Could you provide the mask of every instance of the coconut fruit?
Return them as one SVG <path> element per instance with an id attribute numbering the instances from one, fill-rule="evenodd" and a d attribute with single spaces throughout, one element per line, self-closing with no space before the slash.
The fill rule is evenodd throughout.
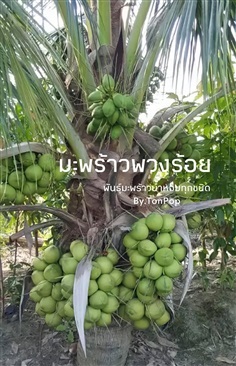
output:
<path id="1" fill-rule="evenodd" d="M 144 256 L 140 254 L 138 250 L 135 250 L 130 257 L 130 261 L 132 265 L 132 266 L 137 267 L 143 267 L 147 262 L 149 258 Z"/>
<path id="2" fill-rule="evenodd" d="M 41 177 L 37 182 L 38 186 L 44 188 L 45 188 L 49 187 L 50 183 L 51 176 L 49 172 L 43 172 Z"/>
<path id="3" fill-rule="evenodd" d="M 147 278 L 144 278 L 140 280 L 138 284 L 137 289 L 142 295 L 149 296 L 153 295 L 155 291 L 155 285 L 154 281 Z"/>
<path id="4" fill-rule="evenodd" d="M 42 311 L 40 304 L 40 302 L 37 302 L 35 307 L 35 311 L 39 316 L 44 317 L 46 316 L 44 315 L 46 315 L 44 311 Z"/>
<path id="5" fill-rule="evenodd" d="M 171 242 L 172 244 L 181 243 L 182 241 L 182 237 L 178 234 L 175 232 L 171 232 L 170 234 L 171 238 Z"/>
<path id="6" fill-rule="evenodd" d="M 102 311 L 106 313 L 114 313 L 119 307 L 119 302 L 115 296 L 109 295 L 108 296 L 108 300 L 107 304 L 103 307 Z"/>
<path id="7" fill-rule="evenodd" d="M 43 297 L 40 301 L 40 306 L 43 312 L 44 311 L 46 313 L 51 313 L 55 312 L 56 308 L 56 301 L 50 296 L 46 296 L 48 297 Z"/>
<path id="8" fill-rule="evenodd" d="M 35 285 L 39 284 L 41 281 L 45 280 L 44 273 L 43 271 L 35 270 L 34 270 L 31 276 L 32 280 L 32 281 L 34 284 Z"/>
<path id="9" fill-rule="evenodd" d="M 84 258 L 88 251 L 88 245 L 83 242 L 84 241 L 78 240 L 74 240 L 70 245 L 70 250 L 74 258 L 79 262 Z"/>
<path id="10" fill-rule="evenodd" d="M 171 232 L 174 228 L 176 223 L 175 216 L 174 216 L 170 214 L 165 214 L 162 216 L 163 220 L 163 226 L 162 224 L 161 232 Z"/>
<path id="11" fill-rule="evenodd" d="M 160 278 L 156 280 L 155 285 L 158 292 L 158 294 L 165 296 L 165 295 L 170 294 L 173 288 L 173 283 L 171 279 L 167 276 L 161 276 Z"/>
<path id="12" fill-rule="evenodd" d="M 84 321 L 84 329 L 87 330 L 91 329 L 94 325 L 95 324 L 90 322 Z"/>
<path id="13" fill-rule="evenodd" d="M 70 301 L 67 301 L 67 302 L 64 307 L 64 312 L 66 317 L 70 318 L 74 318 L 74 310 Z"/>
<path id="14" fill-rule="evenodd" d="M 163 222 L 163 220 L 162 215 L 161 215 L 158 213 L 150 213 L 146 218 L 146 224 L 149 229 L 156 232 L 157 231 L 158 231 L 162 228 Z"/>
<path id="15" fill-rule="evenodd" d="M 150 304 L 146 306 L 145 315 L 147 317 L 154 320 L 160 318 L 165 312 L 165 307 L 163 302 L 159 299 L 156 300 L 156 301 L 151 304 Z"/>
<path id="16" fill-rule="evenodd" d="M 58 182 L 59 181 L 61 181 L 65 179 L 68 173 L 60 170 L 60 167 L 57 165 L 53 171 L 53 179 Z"/>
<path id="17" fill-rule="evenodd" d="M 96 258 L 95 261 L 96 262 L 100 265 L 101 269 L 101 273 L 104 274 L 108 274 L 112 272 L 113 268 L 113 264 L 110 259 L 104 256 L 100 256 Z"/>
<path id="18" fill-rule="evenodd" d="M 62 297 L 61 290 L 61 283 L 55 283 L 53 286 L 51 294 L 52 298 L 57 301 L 61 301 L 63 296 Z"/>
<path id="19" fill-rule="evenodd" d="M 45 261 L 38 257 L 34 257 L 36 258 L 33 258 L 32 265 L 35 270 L 43 271 L 47 266 L 47 263 Z"/>
<path id="20" fill-rule="evenodd" d="M 37 289 L 38 288 L 34 287 L 30 290 L 29 296 L 31 300 L 37 303 L 38 301 L 39 303 L 42 297 L 38 294 Z"/>
<path id="21" fill-rule="evenodd" d="M 88 296 L 89 296 L 93 295 L 98 289 L 98 285 L 96 281 L 95 280 L 91 280 L 89 281 Z"/>
<path id="22" fill-rule="evenodd" d="M 49 153 L 41 155 L 39 159 L 38 158 L 38 163 L 39 165 L 42 169 L 44 171 L 50 172 L 54 170 L 56 165 L 56 163 L 55 158 L 50 154 Z"/>
<path id="23" fill-rule="evenodd" d="M 149 230 L 146 224 L 138 221 L 132 226 L 132 230 L 130 231 L 130 235 L 133 239 L 138 241 L 142 240 L 147 239 L 147 238 L 149 234 Z"/>
<path id="24" fill-rule="evenodd" d="M 92 268 L 90 278 L 92 280 L 96 280 L 101 274 L 102 273 L 101 268 L 99 264 L 100 263 L 98 263 L 94 261 L 92 261 Z"/>
<path id="25" fill-rule="evenodd" d="M 174 244 L 169 248 L 173 251 L 174 255 L 174 258 L 179 261 L 183 261 L 187 253 L 187 248 L 182 244 L 180 244 L 176 243 L 178 244 Z"/>
<path id="26" fill-rule="evenodd" d="M 132 289 L 134 289 L 136 287 L 137 283 L 137 278 L 133 273 L 132 271 L 129 271 L 125 273 L 123 279 L 122 284 L 126 287 Z"/>
<path id="27" fill-rule="evenodd" d="M 185 182 L 181 183 L 178 187 L 178 194 L 181 198 L 182 197 L 188 198 L 193 197 L 194 193 L 195 194 L 194 186 L 195 185 L 189 182 Z"/>
<path id="28" fill-rule="evenodd" d="M 140 330 L 145 330 L 149 328 L 150 324 L 150 320 L 146 317 L 144 315 L 144 317 L 138 320 L 133 321 L 133 325 L 135 329 Z"/>
<path id="29" fill-rule="evenodd" d="M 48 187 L 37 187 L 36 193 L 39 193 L 37 194 L 42 195 L 48 191 Z"/>
<path id="30" fill-rule="evenodd" d="M 163 267 L 161 267 L 155 260 L 151 260 L 145 264 L 143 271 L 145 277 L 150 279 L 155 280 L 159 278 L 162 275 L 163 271 Z"/>
<path id="31" fill-rule="evenodd" d="M 101 315 L 101 311 L 100 309 L 96 309 L 90 306 L 87 306 L 86 312 L 85 315 L 85 320 L 88 322 L 94 323 L 98 321 L 100 319 Z"/>
<path id="32" fill-rule="evenodd" d="M 133 299 L 132 299 L 127 302 L 125 310 L 128 316 L 131 320 L 137 320 L 141 319 L 144 315 L 145 309 L 144 310 L 144 305 L 139 299 L 135 298 Z"/>
<path id="33" fill-rule="evenodd" d="M 0 184 L 0 202 L 13 202 L 15 200 L 16 196 L 16 190 L 11 186 L 7 184 Z"/>
<path id="34" fill-rule="evenodd" d="M 140 279 L 141 278 L 144 276 L 143 269 L 143 267 L 133 267 L 132 269 L 133 273 L 136 277 Z"/>
<path id="35" fill-rule="evenodd" d="M 89 302 L 90 306 L 96 309 L 102 309 L 108 302 L 108 295 L 103 291 L 99 290 L 91 296 L 89 298 Z"/>
<path id="36" fill-rule="evenodd" d="M 69 252 L 64 253 L 62 256 L 61 256 L 59 260 L 59 263 L 62 267 L 62 262 L 64 258 L 68 258 L 68 257 L 72 258 L 72 254 Z"/>
<path id="37" fill-rule="evenodd" d="M 46 280 L 44 280 L 40 282 L 37 286 L 37 290 L 38 294 L 42 297 L 45 297 L 50 296 L 52 289 L 53 286 L 52 283 L 51 283 Z"/>
<path id="38" fill-rule="evenodd" d="M 155 318 L 155 322 L 158 326 L 162 326 L 166 324 L 170 321 L 170 315 L 168 311 L 165 311 L 163 315 L 160 318 L 156 319 Z"/>
<path id="39" fill-rule="evenodd" d="M 9 175 L 8 180 L 8 184 L 9 184 L 14 188 L 22 191 L 25 180 L 24 172 L 23 174 L 21 171 L 14 171 Z"/>
<path id="40" fill-rule="evenodd" d="M 187 216 L 187 220 L 188 226 L 190 229 L 194 229 L 198 228 L 201 224 L 201 215 L 197 212 L 192 215 Z"/>
<path id="41" fill-rule="evenodd" d="M 113 269 L 112 273 L 111 271 L 110 274 L 111 276 L 114 280 L 115 286 L 119 286 L 122 282 L 123 278 L 123 272 L 117 269 Z"/>
<path id="42" fill-rule="evenodd" d="M 17 205 L 23 204 L 25 200 L 25 197 L 21 191 L 17 190 L 16 191 L 16 196 L 14 200 L 14 204 Z"/>
<path id="43" fill-rule="evenodd" d="M 71 294 L 71 292 L 68 292 L 63 289 L 61 289 L 61 293 L 63 297 L 64 298 L 68 300 L 70 298 Z"/>
<path id="44" fill-rule="evenodd" d="M 126 234 L 123 239 L 123 245 L 128 249 L 133 249 L 137 248 L 138 242 L 140 242 L 132 238 L 130 234 Z"/>
<path id="45" fill-rule="evenodd" d="M 40 180 L 43 174 L 43 170 L 41 168 L 37 163 L 26 168 L 25 173 L 25 175 L 28 181 L 35 182 L 36 182 Z"/>
<path id="46" fill-rule="evenodd" d="M 62 270 L 59 264 L 57 264 L 53 263 L 53 264 L 48 265 L 45 269 L 43 273 L 46 280 L 53 283 L 55 282 L 59 282 L 61 280 L 62 274 Z"/>
<path id="47" fill-rule="evenodd" d="M 173 261 L 174 259 L 174 255 L 172 250 L 168 248 L 162 248 L 158 250 L 157 251 L 154 257 L 156 262 L 161 266 L 166 266 L 170 265 Z"/>
<path id="48" fill-rule="evenodd" d="M 106 253 L 107 259 L 108 257 L 111 261 L 113 265 L 117 264 L 120 258 L 119 254 L 116 250 L 112 248 L 108 248 L 106 251 L 107 255 Z"/>
<path id="49" fill-rule="evenodd" d="M 114 288 L 116 284 L 114 279 L 113 278 L 110 274 L 102 274 L 97 280 L 98 288 L 103 291 L 105 292 L 109 292 L 110 291 Z"/>
<path id="50" fill-rule="evenodd" d="M 169 277 L 171 278 L 175 278 L 179 276 L 182 271 L 182 266 L 179 262 L 174 259 L 174 260 L 171 264 L 171 265 L 164 267 L 164 274 Z"/>
<path id="51" fill-rule="evenodd" d="M 24 184 L 22 192 L 23 194 L 29 197 L 33 195 L 37 192 L 37 189 L 38 187 L 36 182 L 32 182 L 26 181 Z"/>
<path id="52" fill-rule="evenodd" d="M 62 301 L 58 301 L 56 304 L 56 313 L 63 318 L 64 316 L 65 318 L 65 315 L 64 308 L 67 302 L 66 300 L 60 300 Z"/>
<path id="53" fill-rule="evenodd" d="M 155 242 L 158 248 L 170 247 L 171 243 L 171 237 L 169 233 L 159 233 L 155 239 Z"/>
<path id="54" fill-rule="evenodd" d="M 149 304 L 153 303 L 156 299 L 156 296 L 154 295 L 146 295 L 146 296 L 142 294 L 137 290 L 136 293 L 139 300 L 144 304 Z"/>
<path id="55" fill-rule="evenodd" d="M 146 239 L 139 242 L 138 246 L 138 250 L 140 254 L 146 257 L 149 257 L 153 255 L 157 250 L 157 248 L 154 242 L 150 240 Z"/>
<path id="56" fill-rule="evenodd" d="M 78 261 L 73 257 L 64 257 L 60 259 L 60 264 L 62 267 L 63 272 L 66 274 L 74 274 L 76 270 L 78 263 Z"/>
<path id="57" fill-rule="evenodd" d="M 126 302 L 132 299 L 133 297 L 133 290 L 121 285 L 120 287 L 119 285 L 119 296 L 118 296 L 120 301 L 122 302 Z"/>
<path id="58" fill-rule="evenodd" d="M 27 167 L 35 163 L 36 158 L 36 154 L 33 152 L 25 152 L 27 153 L 23 153 L 19 155 L 19 159 L 21 163 L 24 167 Z"/>
<path id="59" fill-rule="evenodd" d="M 62 288 L 65 292 L 70 293 L 72 294 L 73 290 L 74 280 L 75 276 L 73 274 L 70 274 L 66 275 L 62 278 L 61 285 Z"/>
<path id="60" fill-rule="evenodd" d="M 116 297 L 117 299 L 119 296 L 119 287 L 117 286 L 115 287 L 108 293 Z"/>
<path id="61" fill-rule="evenodd" d="M 112 321 L 112 317 L 110 313 L 106 313 L 102 311 L 101 313 L 101 317 L 100 318 L 97 322 L 96 324 L 97 326 L 106 327 L 110 325 Z"/>
<path id="62" fill-rule="evenodd" d="M 53 312 L 55 313 L 46 314 L 45 319 L 45 323 L 50 327 L 55 328 L 59 325 L 61 324 L 62 320 L 62 319 L 58 313 L 57 312 Z"/>
<path id="63" fill-rule="evenodd" d="M 48 247 L 43 251 L 42 258 L 45 262 L 49 264 L 54 263 L 55 263 L 59 260 L 60 256 L 60 252 L 59 248 L 54 245 L 52 245 Z"/>

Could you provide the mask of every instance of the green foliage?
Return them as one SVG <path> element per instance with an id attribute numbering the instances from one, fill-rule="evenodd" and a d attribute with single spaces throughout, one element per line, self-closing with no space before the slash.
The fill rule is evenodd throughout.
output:
<path id="1" fill-rule="evenodd" d="M 58 331 L 63 332 L 64 335 L 67 342 L 71 344 L 72 343 L 74 342 L 76 338 L 75 334 L 76 332 L 76 328 L 75 321 L 73 320 L 67 320 L 63 319 L 61 324 L 55 329 Z"/>

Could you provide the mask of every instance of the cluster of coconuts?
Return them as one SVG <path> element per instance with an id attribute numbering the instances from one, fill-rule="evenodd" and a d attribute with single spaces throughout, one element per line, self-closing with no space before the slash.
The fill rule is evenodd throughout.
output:
<path id="1" fill-rule="evenodd" d="M 109 136 L 113 140 L 117 140 L 123 134 L 127 133 L 130 129 L 135 127 L 134 112 L 134 101 L 130 95 L 124 95 L 118 92 L 117 93 L 115 82 L 111 75 L 105 74 L 102 79 L 102 83 L 88 96 L 88 102 L 90 103 L 89 110 L 91 113 L 92 119 L 87 127 L 87 133 L 95 136 L 95 138 L 101 141 L 105 140 Z"/>
<path id="2" fill-rule="evenodd" d="M 171 293 L 173 289 L 173 279 L 179 276 L 183 269 L 181 262 L 185 259 L 187 252 L 186 248 L 182 243 L 182 238 L 174 231 L 176 223 L 174 216 L 169 214 L 150 213 L 152 214 L 135 222 L 130 232 L 124 236 L 123 241 L 131 266 L 130 270 L 124 275 L 123 286 L 126 286 L 126 298 L 130 296 L 126 305 L 122 307 L 120 315 L 124 314 L 125 319 L 131 319 L 135 327 L 139 329 L 147 329 L 151 323 L 162 326 L 169 322 L 171 316 L 165 306 L 165 297 Z"/>
<path id="3" fill-rule="evenodd" d="M 182 131 L 173 139 L 162 154 L 159 160 L 164 162 L 168 158 L 170 162 L 176 158 L 176 154 L 183 155 L 183 165 L 185 159 L 194 159 L 197 163 L 201 158 L 201 154 L 197 147 L 197 137 L 193 134 L 189 134 L 185 131 Z M 164 122 L 162 127 L 156 126 L 152 126 L 149 132 L 155 139 L 160 140 L 173 126 L 173 124 L 169 122 Z"/>
<path id="4" fill-rule="evenodd" d="M 173 290 L 173 278 L 178 277 L 183 269 L 181 263 L 186 255 L 186 248 L 182 243 L 182 238 L 174 232 L 175 222 L 174 216 L 167 214 L 161 215 L 157 213 L 152 213 L 146 218 L 138 220 L 133 226 L 131 231 L 123 237 L 123 243 L 129 258 L 128 267 L 124 268 L 119 254 L 114 248 L 109 248 L 93 258 L 88 293 L 88 305 L 86 311 L 84 326 L 86 330 L 95 326 L 108 327 L 112 322 L 114 316 L 117 321 L 122 320 L 131 323 L 136 329 L 145 330 L 152 324 L 162 326 L 169 322 L 170 315 L 165 305 L 165 297 Z M 30 298 L 36 302 L 35 311 L 41 316 L 45 317 L 45 321 L 48 326 L 56 328 L 64 320 L 74 319 L 73 298 L 73 289 L 76 267 L 88 252 L 88 246 L 82 240 L 74 240 L 70 246 L 70 251 L 61 255 L 60 250 L 55 246 L 50 246 L 43 251 L 42 257 L 33 259 L 33 267 L 32 280 L 35 285 L 30 293 Z"/>
<path id="5" fill-rule="evenodd" d="M 41 154 L 37 154 L 33 152 L 28 152 L 17 155 L 14 160 L 13 157 L 6 159 L 0 161 L 0 204 L 7 204 L 11 203 L 18 204 L 24 204 L 26 197 L 31 197 L 35 194 L 42 195 L 47 191 L 52 181 L 60 181 L 64 179 L 67 173 L 61 171 L 53 155 L 49 153 Z"/>
<path id="6" fill-rule="evenodd" d="M 45 321 L 48 326 L 55 328 L 62 323 L 63 319 L 67 320 L 74 319 L 73 298 L 73 288 L 76 269 L 78 264 L 88 252 L 88 246 L 82 240 L 75 240 L 70 245 L 70 251 L 61 255 L 60 250 L 55 246 L 50 246 L 43 251 L 41 258 L 34 258 L 33 263 L 33 267 L 32 280 L 35 285 L 30 292 L 30 297 L 36 304 L 35 309 L 36 313 L 45 318 Z M 118 299 L 119 293 L 117 285 L 122 283 L 123 273 L 113 266 L 119 261 L 119 254 L 113 249 L 107 249 L 104 255 L 97 256 L 92 263 L 92 268 L 88 291 L 88 305 L 86 311 L 84 327 L 88 329 L 94 326 L 108 326 L 112 321 L 112 313 L 115 313 L 120 304 Z"/>

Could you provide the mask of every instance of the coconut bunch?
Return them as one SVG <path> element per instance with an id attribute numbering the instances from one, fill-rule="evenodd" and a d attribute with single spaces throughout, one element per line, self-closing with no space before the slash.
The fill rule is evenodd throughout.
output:
<path id="1" fill-rule="evenodd" d="M 145 218 L 139 219 L 133 226 L 131 231 L 123 237 L 123 242 L 131 265 L 131 269 L 124 276 L 122 292 L 126 292 L 126 298 L 122 300 L 128 300 L 126 304 L 120 307 L 120 316 L 127 320 L 130 319 L 135 328 L 140 329 L 147 329 L 153 323 L 161 327 L 170 321 L 170 315 L 165 305 L 165 298 L 173 291 L 173 280 L 181 275 L 183 268 L 182 261 L 186 258 L 187 250 L 182 242 L 182 238 L 174 231 L 176 223 L 174 216 L 169 214 L 152 213 Z"/>
<path id="2" fill-rule="evenodd" d="M 96 326 L 103 327 L 109 326 L 115 318 L 117 322 L 124 321 L 131 323 L 136 329 L 145 330 L 152 324 L 162 326 L 170 321 L 170 315 L 164 299 L 173 291 L 173 279 L 179 276 L 184 268 L 181 262 L 185 259 L 187 251 L 182 242 L 182 238 L 174 231 L 176 222 L 174 215 L 153 213 L 145 218 L 139 219 L 133 226 L 130 232 L 124 236 L 123 243 L 128 256 L 128 262 L 126 261 L 124 267 L 124 260 L 114 248 L 108 248 L 99 255 L 95 255 L 92 261 L 92 267 L 88 291 L 88 303 L 86 311 L 84 326 L 86 330 Z M 75 240 L 70 245 L 70 251 L 62 255 L 56 246 L 50 246 L 44 250 L 41 257 L 33 259 L 33 267 L 32 280 L 35 285 L 30 293 L 30 298 L 36 302 L 35 312 L 44 317 L 47 325 L 55 328 L 65 320 L 74 319 L 73 298 L 73 290 L 76 268 L 89 251 L 89 246 L 80 240 Z"/>
<path id="3" fill-rule="evenodd" d="M 170 162 L 177 157 L 177 154 L 182 155 L 183 163 L 187 159 L 194 159 L 197 163 L 201 158 L 201 154 L 198 148 L 197 139 L 194 134 L 189 134 L 185 131 L 182 131 L 175 137 L 167 147 L 160 157 L 160 162 L 165 162 L 165 159 L 169 159 Z M 159 141 L 173 126 L 173 124 L 169 122 L 165 122 L 161 128 L 158 126 L 152 126 L 149 132 L 155 139 Z"/>
<path id="4" fill-rule="evenodd" d="M 35 310 L 37 314 L 44 317 L 47 325 L 56 328 L 64 320 L 74 319 L 73 298 L 73 288 L 76 269 L 79 262 L 84 258 L 88 251 L 88 245 L 80 240 L 75 240 L 70 245 L 70 251 L 61 255 L 60 250 L 55 246 L 50 246 L 44 250 L 40 258 L 34 258 L 33 263 L 33 267 L 32 280 L 35 285 L 30 292 L 30 298 L 36 303 Z M 88 329 L 94 326 L 108 326 L 112 321 L 112 316 L 120 306 L 118 285 L 122 282 L 123 276 L 122 271 L 115 268 L 114 266 L 119 260 L 119 255 L 115 250 L 110 248 L 101 255 L 95 257 L 92 263 L 92 268 L 88 292 L 88 304 L 85 317 L 84 329 Z"/>
<path id="5" fill-rule="evenodd" d="M 131 96 L 122 94 L 117 91 L 117 86 L 114 80 L 110 75 L 107 74 L 103 76 L 102 83 L 88 97 L 88 101 L 90 104 L 89 109 L 92 119 L 87 127 L 87 133 L 95 136 L 96 139 L 102 141 L 109 137 L 113 140 L 117 140 L 122 134 L 126 134 L 131 129 L 135 127 L 135 117 L 134 102 Z"/>
<path id="6" fill-rule="evenodd" d="M 13 157 L 0 161 L 0 204 L 7 204 L 12 203 L 17 205 L 22 204 L 25 202 L 26 197 L 31 197 L 36 194 L 41 195 L 47 191 L 52 181 L 60 181 L 64 179 L 67 173 L 60 171 L 59 165 L 56 161 L 53 155 L 48 153 L 44 154 L 37 154 L 33 152 L 28 152 L 17 155 L 15 159 Z"/>

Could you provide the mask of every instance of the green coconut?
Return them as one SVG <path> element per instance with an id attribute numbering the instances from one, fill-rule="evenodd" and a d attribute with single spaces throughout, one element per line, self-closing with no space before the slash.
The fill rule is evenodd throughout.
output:
<path id="1" fill-rule="evenodd" d="M 170 247 L 171 243 L 171 235 L 168 233 L 159 233 L 155 239 L 155 244 L 156 244 L 158 248 Z"/>
<path id="2" fill-rule="evenodd" d="M 154 281 L 147 278 L 144 278 L 140 280 L 138 284 L 137 289 L 142 295 L 148 296 L 152 296 L 155 292 L 155 285 Z"/>
<path id="3" fill-rule="evenodd" d="M 174 256 L 173 251 L 169 248 L 162 248 L 158 250 L 157 251 L 154 257 L 156 262 L 161 266 L 166 266 L 170 265 L 173 261 L 174 260 Z"/>
<path id="4" fill-rule="evenodd" d="M 151 304 L 147 305 L 145 311 L 145 316 L 150 319 L 154 320 L 159 318 L 162 317 L 165 312 L 165 306 L 163 302 L 161 300 L 157 299 L 156 301 Z"/>
<path id="5" fill-rule="evenodd" d="M 34 165 L 28 166 L 25 171 L 25 175 L 28 181 L 35 182 L 37 182 L 42 178 L 43 172 L 42 168 L 39 165 L 35 164 Z"/>
<path id="6" fill-rule="evenodd" d="M 157 231 L 159 231 L 162 227 L 163 223 L 163 219 L 161 214 L 157 213 L 150 213 L 146 218 L 146 224 L 149 229 L 156 232 Z"/>
<path id="7" fill-rule="evenodd" d="M 99 290 L 91 296 L 89 298 L 89 302 L 90 306 L 96 309 L 102 309 L 106 304 L 107 306 L 108 300 L 108 295 L 103 291 Z"/>
<path id="8" fill-rule="evenodd" d="M 43 273 L 46 280 L 53 283 L 58 282 L 61 280 L 62 274 L 62 270 L 59 264 L 53 263 L 51 264 L 49 264 L 45 269 Z"/>
<path id="9" fill-rule="evenodd" d="M 138 247 L 138 252 L 142 255 L 146 257 L 150 257 L 151 256 L 157 251 L 157 247 L 155 243 L 152 241 L 147 239 L 139 242 Z"/>
<path id="10" fill-rule="evenodd" d="M 55 169 L 56 163 L 54 156 L 48 153 L 46 154 L 41 155 L 38 161 L 39 166 L 41 167 L 43 171 L 51 172 Z"/>
<path id="11" fill-rule="evenodd" d="M 145 311 L 144 305 L 139 299 L 135 298 L 133 299 L 132 299 L 127 302 L 125 310 L 129 318 L 134 321 L 137 320 L 141 320 L 139 319 L 143 318 Z"/>
<path id="12" fill-rule="evenodd" d="M 162 275 L 163 271 L 163 267 L 158 264 L 157 263 L 155 260 L 151 260 L 145 264 L 143 271 L 145 277 L 152 280 L 156 280 L 157 279 Z"/>

